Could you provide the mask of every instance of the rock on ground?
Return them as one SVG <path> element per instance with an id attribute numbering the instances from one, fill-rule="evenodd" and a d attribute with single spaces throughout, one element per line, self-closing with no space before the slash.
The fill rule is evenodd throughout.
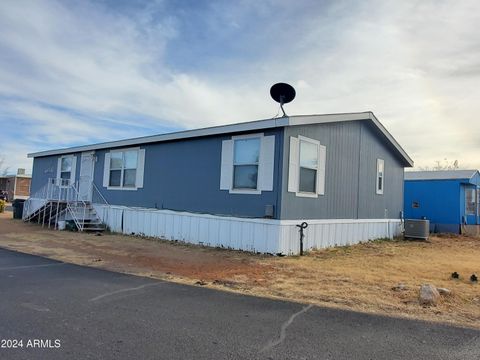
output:
<path id="1" fill-rule="evenodd" d="M 398 291 L 404 291 L 408 290 L 408 286 L 404 285 L 406 284 L 400 283 L 395 286 L 391 288 L 393 289 L 391 290 Z"/>
<path id="2" fill-rule="evenodd" d="M 446 288 L 437 288 L 437 292 L 438 290 L 439 294 L 444 295 L 449 295 L 451 294 L 451 290 L 450 290 Z"/>
<path id="3" fill-rule="evenodd" d="M 419 300 L 420 304 L 429 306 L 431 305 L 435 305 L 437 304 L 440 297 L 440 295 L 436 287 L 430 284 L 424 284 L 420 286 Z"/>

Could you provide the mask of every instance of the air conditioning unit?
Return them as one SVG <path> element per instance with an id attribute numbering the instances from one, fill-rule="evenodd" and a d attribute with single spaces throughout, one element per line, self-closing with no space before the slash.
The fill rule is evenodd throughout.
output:
<path id="1" fill-rule="evenodd" d="M 415 238 L 427 240 L 429 236 L 429 226 L 430 228 L 429 220 L 405 219 L 404 224 L 405 229 L 404 232 L 404 238 Z"/>

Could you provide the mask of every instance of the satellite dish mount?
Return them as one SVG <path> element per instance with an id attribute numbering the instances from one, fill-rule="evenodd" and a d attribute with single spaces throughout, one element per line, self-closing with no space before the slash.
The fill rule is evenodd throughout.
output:
<path id="1" fill-rule="evenodd" d="M 279 103 L 284 117 L 288 116 L 287 115 L 284 110 L 283 105 L 290 102 L 294 99 L 296 95 L 296 91 L 291 85 L 284 83 L 276 83 L 271 87 L 270 92 L 271 97 L 277 102 Z"/>

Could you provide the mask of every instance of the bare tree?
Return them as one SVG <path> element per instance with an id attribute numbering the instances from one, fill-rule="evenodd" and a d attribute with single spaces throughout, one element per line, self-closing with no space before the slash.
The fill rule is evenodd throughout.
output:
<path id="1" fill-rule="evenodd" d="M 459 161 L 458 160 L 450 161 L 446 158 L 442 161 L 436 160 L 434 166 L 430 167 L 431 166 L 420 167 L 420 170 L 429 171 L 453 170 L 457 170 L 460 169 Z"/>

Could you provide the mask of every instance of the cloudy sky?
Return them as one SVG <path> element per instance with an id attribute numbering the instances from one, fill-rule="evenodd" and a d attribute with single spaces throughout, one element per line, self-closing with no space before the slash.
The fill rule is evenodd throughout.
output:
<path id="1" fill-rule="evenodd" d="M 310 1 L 306 0 L 184 1 L 180 0 L 140 1 L 46 1 L 2 0 L 0 7 L 0 153 L 13 171 L 19 166 L 31 170 L 31 160 L 26 158 L 26 153 L 43 150 L 221 124 L 269 118 L 277 114 L 278 108 L 269 96 L 269 86 L 278 81 L 290 82 L 297 88 L 297 99 L 286 108 L 290 115 L 300 114 L 373 111 L 420 167 L 433 166 L 437 160 L 458 160 L 461 167 L 480 168 L 480 121 L 476 117 L 480 112 L 480 8 L 479 0 L 445 1 Z"/>

